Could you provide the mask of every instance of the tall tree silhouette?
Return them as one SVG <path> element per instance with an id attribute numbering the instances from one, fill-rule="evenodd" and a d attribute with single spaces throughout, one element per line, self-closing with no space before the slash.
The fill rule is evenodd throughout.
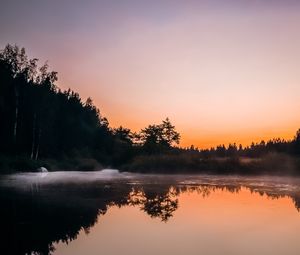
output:
<path id="1" fill-rule="evenodd" d="M 159 152 L 163 150 L 170 149 L 172 145 L 177 144 L 179 144 L 180 138 L 180 134 L 175 130 L 175 126 L 173 126 L 168 118 L 164 119 L 161 124 L 155 125 L 157 124 L 151 125 L 150 125 L 144 129 L 141 130 L 140 135 L 141 140 L 144 147 L 146 151 L 151 152 Z"/>

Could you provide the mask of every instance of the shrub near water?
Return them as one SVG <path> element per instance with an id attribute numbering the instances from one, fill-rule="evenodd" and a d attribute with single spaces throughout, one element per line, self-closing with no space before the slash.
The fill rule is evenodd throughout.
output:
<path id="1" fill-rule="evenodd" d="M 260 174 L 286 175 L 293 174 L 299 174 L 298 170 L 300 165 L 299 159 L 283 153 L 269 153 L 259 158 L 231 157 L 227 157 L 219 158 L 215 157 L 207 158 L 201 158 L 196 154 L 187 154 L 179 153 L 181 154 L 153 155 L 141 156 L 134 158 L 132 162 L 123 167 L 125 170 L 139 172 L 164 173 L 195 173 L 228 174 L 247 174 L 245 175 Z"/>

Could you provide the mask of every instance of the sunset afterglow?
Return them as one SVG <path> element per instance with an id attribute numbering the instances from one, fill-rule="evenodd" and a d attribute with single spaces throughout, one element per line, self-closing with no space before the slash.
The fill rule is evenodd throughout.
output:
<path id="1" fill-rule="evenodd" d="M 90 96 L 112 127 L 124 126 L 136 131 L 152 123 L 158 123 L 168 116 L 182 136 L 180 146 L 189 146 L 193 144 L 202 148 L 233 142 L 245 145 L 277 137 L 292 139 L 300 125 L 300 28 L 300 2 L 291 0 L 283 1 L 210 0 L 204 1 L 50 1 L 18 1 L 2 1 L 0 20 L 0 43 L 1 49 L 8 43 L 24 46 L 30 56 L 39 58 L 41 62 L 48 60 L 51 68 L 58 72 L 58 86 L 64 89 L 70 88 L 78 92 L 85 99 Z"/>

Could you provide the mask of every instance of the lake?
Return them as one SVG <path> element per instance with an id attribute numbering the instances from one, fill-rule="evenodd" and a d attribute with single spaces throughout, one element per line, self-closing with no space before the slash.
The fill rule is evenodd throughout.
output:
<path id="1" fill-rule="evenodd" d="M 0 254 L 55 254 L 59 255 L 120 254 L 131 255 L 170 254 L 174 255 L 225 254 L 235 255 L 260 254 L 300 254 L 300 178 L 257 176 L 246 177 L 241 176 L 179 175 L 148 175 L 120 173 L 114 169 L 96 172 L 69 172 L 31 173 L 2 176 L 0 180 L 0 200 L 1 204 L 0 217 L 2 235 Z"/>

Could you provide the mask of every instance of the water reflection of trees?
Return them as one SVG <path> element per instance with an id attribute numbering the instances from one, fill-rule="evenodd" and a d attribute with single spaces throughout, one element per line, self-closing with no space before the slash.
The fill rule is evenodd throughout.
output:
<path id="1" fill-rule="evenodd" d="M 173 216 L 173 212 L 178 208 L 178 201 L 177 196 L 178 194 L 175 188 L 171 187 L 165 190 L 155 193 L 153 192 L 145 193 L 142 188 L 138 189 L 134 188 L 128 195 L 128 205 L 139 206 L 141 210 L 145 212 L 149 215 L 154 218 L 159 218 L 164 222 L 168 221 L 169 218 Z"/>
<path id="2" fill-rule="evenodd" d="M 1 254 L 51 254 L 54 250 L 55 243 L 60 241 L 68 243 L 77 238 L 81 230 L 88 234 L 90 230 L 112 206 L 133 206 L 138 208 L 153 218 L 157 218 L 166 223 L 178 208 L 178 196 L 183 193 L 190 193 L 194 192 L 206 198 L 216 191 L 225 191 L 233 193 L 239 193 L 244 186 L 252 192 L 274 199 L 286 196 L 291 197 L 297 210 L 299 210 L 300 204 L 300 197 L 299 193 L 281 189 L 278 190 L 262 186 L 248 185 L 205 184 L 199 185 L 167 184 L 145 185 L 133 185 L 122 183 L 118 184 L 76 185 L 46 186 L 39 189 L 39 192 L 27 192 L 11 189 L 0 190 L 0 201 L 1 205 L 0 216 L 0 221 L 2 232 L 6 234 L 1 239 L 2 246 Z"/>

